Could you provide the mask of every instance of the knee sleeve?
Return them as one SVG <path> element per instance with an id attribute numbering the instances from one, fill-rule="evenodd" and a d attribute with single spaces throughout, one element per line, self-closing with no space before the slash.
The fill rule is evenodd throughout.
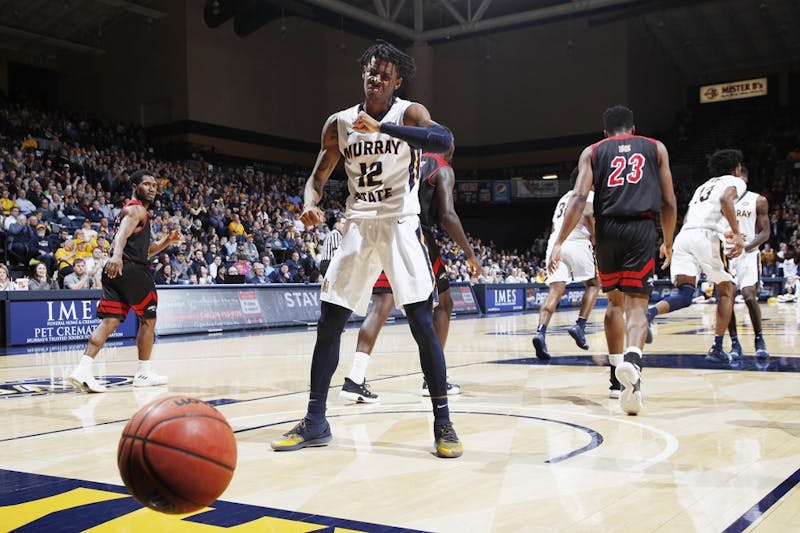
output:
<path id="1" fill-rule="evenodd" d="M 695 291 L 695 286 L 687 284 L 679 286 L 677 295 L 672 295 L 666 298 L 666 302 L 670 305 L 670 311 L 673 311 L 687 307 L 692 303 Z"/>

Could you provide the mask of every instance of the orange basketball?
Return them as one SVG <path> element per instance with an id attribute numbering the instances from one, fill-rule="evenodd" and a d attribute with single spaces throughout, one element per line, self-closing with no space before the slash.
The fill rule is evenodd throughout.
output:
<path id="1" fill-rule="evenodd" d="M 117 458 L 120 474 L 128 491 L 138 502 L 157 511 L 173 514 L 188 513 L 208 506 L 224 492 L 232 478 L 237 460 L 237 448 L 234 433 L 223 415 L 212 406 L 198 399 L 182 396 L 174 396 L 158 399 L 144 406 L 133 416 L 124 429 L 119 443 Z"/>

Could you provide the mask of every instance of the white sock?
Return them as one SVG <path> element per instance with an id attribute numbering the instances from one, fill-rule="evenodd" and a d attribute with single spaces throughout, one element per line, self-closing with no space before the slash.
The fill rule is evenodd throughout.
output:
<path id="1" fill-rule="evenodd" d="M 630 346 L 625 349 L 625 353 L 632 352 L 634 352 L 638 354 L 640 358 L 644 355 L 641 349 L 636 346 Z"/>
<path id="2" fill-rule="evenodd" d="M 147 374 L 150 372 L 151 368 L 151 364 L 150 360 L 139 360 L 139 366 L 138 364 L 137 374 L 143 374 L 141 375 Z"/>
<path id="3" fill-rule="evenodd" d="M 607 357 L 609 357 L 609 362 L 611 366 L 619 366 L 624 360 L 624 354 L 611 354 Z"/>
<path id="4" fill-rule="evenodd" d="M 79 361 L 78 366 L 79 369 L 86 370 L 90 370 L 94 361 L 95 360 L 91 357 L 86 355 L 83 355 Z"/>
<path id="5" fill-rule="evenodd" d="M 352 366 L 348 377 L 357 384 L 360 384 L 364 382 L 367 368 L 370 362 L 370 355 L 363 352 L 355 352 Z"/>

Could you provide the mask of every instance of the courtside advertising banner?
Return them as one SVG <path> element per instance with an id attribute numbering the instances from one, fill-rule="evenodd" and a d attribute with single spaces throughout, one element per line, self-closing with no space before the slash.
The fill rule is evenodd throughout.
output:
<path id="1" fill-rule="evenodd" d="M 478 306 L 475 297 L 472 287 L 468 282 L 461 282 L 459 283 L 451 283 L 450 292 L 453 303 L 453 312 L 458 315 L 463 314 L 474 314 L 479 312 Z"/>
<path id="2" fill-rule="evenodd" d="M 86 299 L 8 301 L 8 334 L 7 345 L 18 346 L 64 342 L 86 342 L 88 338 L 100 321 L 95 316 L 100 294 L 98 290 L 97 297 Z M 135 338 L 137 331 L 137 319 L 132 310 L 126 319 L 108 339 Z"/>
<path id="3" fill-rule="evenodd" d="M 518 311 L 524 309 L 525 301 L 525 289 L 522 287 L 506 288 L 501 285 L 491 285 L 486 287 L 485 298 L 485 313 L 496 312 L 501 312 Z"/>
<path id="4" fill-rule="evenodd" d="M 182 288 L 170 289 L 159 287 L 158 319 L 156 325 L 157 334 L 163 335 L 204 332 L 217 332 L 229 330 L 262 327 L 267 327 L 261 303 L 254 288 L 244 286 L 220 286 L 220 288 L 208 287 L 200 288 Z"/>
<path id="5" fill-rule="evenodd" d="M 763 96 L 767 95 L 767 78 L 765 77 L 710 85 L 701 86 L 699 90 L 699 98 L 701 104 L 710 103 Z"/>

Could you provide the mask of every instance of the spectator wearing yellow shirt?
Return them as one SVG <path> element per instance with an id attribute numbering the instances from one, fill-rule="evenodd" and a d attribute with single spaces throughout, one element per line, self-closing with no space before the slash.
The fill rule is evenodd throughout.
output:
<path id="1" fill-rule="evenodd" d="M 241 236 L 245 233 L 245 229 L 240 220 L 239 214 L 235 213 L 231 216 L 231 221 L 228 226 L 230 237 L 236 240 L 237 237 Z"/>
<path id="2" fill-rule="evenodd" d="M 17 207 L 17 203 L 14 199 L 10 198 L 10 193 L 7 188 L 3 188 L 0 194 L 0 206 L 2 209 L 2 215 L 8 216 L 12 207 Z"/>

